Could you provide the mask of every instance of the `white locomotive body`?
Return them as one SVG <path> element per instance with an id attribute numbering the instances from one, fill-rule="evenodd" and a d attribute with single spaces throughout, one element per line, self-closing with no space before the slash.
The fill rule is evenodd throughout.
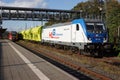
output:
<path id="1" fill-rule="evenodd" d="M 47 42 L 55 44 L 60 44 L 65 45 L 78 47 L 80 49 L 84 49 L 84 45 L 88 44 L 86 43 L 90 43 L 93 41 L 88 40 L 87 35 L 86 37 L 86 32 L 85 28 L 82 27 L 83 24 L 80 23 L 85 23 L 84 20 L 81 19 L 80 18 L 78 23 L 74 23 L 74 21 L 69 23 L 59 24 L 50 26 L 43 28 L 42 34 L 42 38 L 43 42 Z"/>

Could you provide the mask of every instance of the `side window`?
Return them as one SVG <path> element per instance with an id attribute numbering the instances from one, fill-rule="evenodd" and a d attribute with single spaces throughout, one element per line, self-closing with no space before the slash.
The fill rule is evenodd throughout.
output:
<path id="1" fill-rule="evenodd" d="M 77 23 L 76 25 L 76 29 L 78 32 L 79 29 L 79 25 Z"/>

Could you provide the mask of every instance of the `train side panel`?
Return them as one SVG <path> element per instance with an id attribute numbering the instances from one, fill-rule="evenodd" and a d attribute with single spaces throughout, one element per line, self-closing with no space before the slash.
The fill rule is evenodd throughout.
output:
<path id="1" fill-rule="evenodd" d="M 71 34 L 71 30 L 72 26 L 70 25 L 66 25 L 64 26 L 60 26 L 54 27 L 56 26 L 48 28 L 44 28 L 42 32 L 42 38 L 44 41 L 48 41 L 59 42 L 71 42 L 71 38 L 72 38 Z"/>
<path id="2" fill-rule="evenodd" d="M 64 25 L 60 25 L 60 24 L 55 26 L 49 27 L 44 28 L 42 34 L 42 40 L 45 42 L 55 43 L 65 45 L 71 46 L 75 46 L 79 48 L 80 49 L 84 49 L 84 45 L 88 43 L 89 42 L 86 36 L 86 35 L 83 30 L 82 25 L 81 23 L 77 23 L 73 24 L 75 23 L 69 23 L 71 24 Z"/>

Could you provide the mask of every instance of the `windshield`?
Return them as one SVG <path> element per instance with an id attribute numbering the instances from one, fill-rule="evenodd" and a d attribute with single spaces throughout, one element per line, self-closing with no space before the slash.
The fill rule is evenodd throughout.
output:
<path id="1" fill-rule="evenodd" d="M 95 26 L 95 30 L 101 30 L 99 31 L 105 30 L 104 26 L 101 24 L 96 24 Z"/>
<path id="2" fill-rule="evenodd" d="M 104 31 L 105 29 L 104 25 L 103 24 L 95 23 L 97 24 L 92 23 L 88 23 L 87 22 L 86 27 L 89 32 L 94 31 Z"/>
<path id="3" fill-rule="evenodd" d="M 87 25 L 87 30 L 94 30 L 94 25 Z"/>

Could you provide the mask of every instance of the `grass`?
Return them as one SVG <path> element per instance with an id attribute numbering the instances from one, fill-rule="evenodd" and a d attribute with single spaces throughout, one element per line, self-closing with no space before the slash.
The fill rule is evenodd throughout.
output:
<path id="1" fill-rule="evenodd" d="M 120 57 L 120 53 L 119 51 L 118 57 Z"/>

